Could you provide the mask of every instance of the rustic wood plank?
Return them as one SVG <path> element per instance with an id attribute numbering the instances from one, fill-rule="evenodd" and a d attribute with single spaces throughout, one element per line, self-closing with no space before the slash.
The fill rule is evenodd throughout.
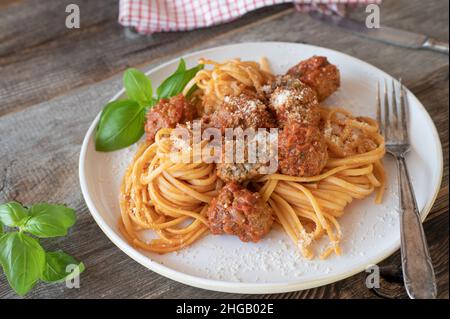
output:
<path id="1" fill-rule="evenodd" d="M 99 81 L 121 71 L 128 66 L 147 62 L 170 55 L 175 55 L 180 49 L 191 48 L 193 44 L 199 44 L 224 33 L 237 32 L 242 26 L 249 25 L 263 18 L 285 11 L 290 7 L 285 5 L 256 11 L 232 23 L 212 28 L 190 32 L 162 34 L 128 40 L 117 23 L 117 1 L 48 1 L 44 4 L 35 0 L 26 0 L 19 2 L 15 1 L 13 5 L 0 12 L 0 39 L 0 114 L 26 107 L 69 91 L 76 87 Z M 432 19 L 427 19 L 432 13 L 438 19 L 445 18 L 446 10 L 435 10 L 435 6 L 424 3 L 415 3 L 412 12 L 406 4 L 394 2 L 382 7 L 387 9 L 382 14 L 382 21 L 394 26 L 405 27 L 412 25 L 420 31 L 433 32 L 435 36 L 448 41 L 448 27 L 437 28 Z M 67 30 L 64 25 L 65 14 L 64 9 L 68 3 L 78 3 L 81 9 L 82 28 L 78 30 Z M 412 23 L 413 18 L 422 22 L 417 26 Z M 277 34 L 270 29 L 266 34 L 273 36 Z M 32 7 L 34 10 L 23 10 L 22 7 Z M 448 2 L 438 5 L 445 9 Z"/>
<path id="2" fill-rule="evenodd" d="M 130 66 L 154 62 L 169 55 L 175 55 L 182 50 L 193 46 L 222 33 L 271 16 L 287 10 L 292 11 L 291 6 L 282 5 L 252 12 L 242 19 L 216 27 L 188 32 L 157 34 L 147 37 L 127 38 L 122 27 L 117 23 L 118 9 L 118 1 L 56 0 L 43 2 L 38 0 L 24 0 L 21 6 L 10 6 L 0 12 L 0 115 L 22 109 L 30 105 L 41 102 L 70 91 L 77 87 L 97 82 L 118 73 Z M 65 26 L 65 6 L 69 3 L 76 3 L 80 6 L 81 28 L 68 30 Z M 34 10 L 23 10 L 31 6 Z"/>
<path id="3" fill-rule="evenodd" d="M 60 0 L 47 1 L 45 6 L 52 14 L 47 14 L 37 1 L 23 0 L 0 9 L 0 113 L 0 135 L 9 137 L 0 139 L 0 202 L 14 199 L 27 203 L 43 201 L 65 203 L 77 210 L 78 222 L 67 238 L 42 242 L 49 249 L 61 248 L 84 262 L 88 269 L 82 276 L 81 289 L 67 289 L 62 285 L 39 284 L 26 298 L 85 298 L 90 297 L 133 298 L 370 298 L 375 297 L 364 285 L 365 274 L 361 273 L 331 285 L 304 291 L 271 295 L 240 295 L 206 291 L 186 286 L 160 276 L 139 265 L 114 246 L 100 230 L 87 210 L 78 186 L 78 156 L 82 140 L 89 125 L 102 106 L 121 86 L 120 74 L 105 82 L 94 83 L 118 73 L 129 65 L 152 67 L 164 60 L 201 48 L 233 42 L 269 40 L 303 42 L 329 47 L 358 57 L 404 79 L 405 83 L 422 102 L 430 113 L 439 131 L 444 151 L 444 176 L 440 193 L 425 225 L 430 251 L 435 267 L 440 298 L 448 298 L 448 247 L 449 220 L 448 215 L 448 56 L 425 51 L 408 50 L 370 41 L 320 23 L 285 6 L 264 10 L 227 25 L 205 30 L 132 39 L 126 39 L 115 21 L 114 11 L 116 6 L 97 1 L 80 1 L 82 13 L 85 5 L 96 12 L 86 18 L 86 29 L 77 34 L 54 27 L 59 20 Z M 417 29 L 448 42 L 448 1 L 400 1 L 386 0 L 382 7 L 382 23 L 411 30 Z M 3 273 L 0 277 L 0 298 L 16 298 L 9 288 Z M 402 286 L 386 284 L 386 290 L 396 297 L 404 297 Z M 18 16 L 23 23 L 10 35 L 2 33 Z M 32 15 L 49 18 L 49 22 L 41 21 L 42 27 L 29 20 Z M 383 263 L 399 263 L 398 252 Z M 70 94 L 43 102 L 55 96 L 70 92 Z M 23 9 L 33 3 L 35 11 Z M 355 17 L 361 17 L 361 13 L 354 12 Z"/>
<path id="4" fill-rule="evenodd" d="M 443 214 L 448 215 L 448 191 L 449 169 L 449 108 L 449 72 L 448 65 L 440 68 L 428 76 L 415 80 L 411 80 L 407 84 L 412 91 L 420 100 L 424 105 L 432 118 L 438 130 L 443 150 L 444 167 L 443 172 L 443 177 L 440 191 L 433 208 L 426 220 L 430 220 Z"/>
<path id="5" fill-rule="evenodd" d="M 15 5 L 19 5 L 22 0 L 3 0 L 0 4 L 0 10 L 1 10 L 7 7 L 8 6 Z"/>

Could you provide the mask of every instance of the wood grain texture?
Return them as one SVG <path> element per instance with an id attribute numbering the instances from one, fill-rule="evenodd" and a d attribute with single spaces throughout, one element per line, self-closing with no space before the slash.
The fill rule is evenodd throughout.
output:
<path id="1" fill-rule="evenodd" d="M 262 9 L 234 22 L 208 29 L 180 33 L 158 34 L 148 37 L 127 38 L 117 22 L 117 1 L 57 0 L 40 1 L 36 0 L 8 0 L 0 5 L 0 201 L 17 200 L 27 204 L 42 201 L 67 204 L 77 210 L 78 221 L 67 238 L 43 241 L 43 245 L 50 250 L 58 248 L 63 249 L 85 263 L 88 270 L 81 276 L 81 289 L 68 289 L 61 285 L 38 284 L 26 298 L 278 298 L 373 298 L 377 297 L 364 286 L 365 273 L 361 273 L 336 283 L 310 290 L 270 295 L 243 295 L 214 292 L 193 288 L 170 280 L 151 272 L 128 257 L 109 241 L 93 220 L 81 195 L 78 179 L 78 157 L 83 137 L 93 119 L 107 101 L 121 86 L 121 72 L 130 65 L 147 69 L 171 58 L 203 48 L 235 42 L 272 40 L 308 43 L 331 48 L 354 56 L 370 63 L 397 77 L 402 77 L 404 82 L 426 107 L 438 128 L 444 152 L 444 174 L 439 195 L 425 223 L 425 230 L 436 272 L 439 298 L 449 298 L 449 280 L 448 153 L 449 71 L 448 56 L 431 52 L 410 50 L 370 41 L 313 20 L 307 15 L 296 12 L 288 5 Z M 382 24 L 425 33 L 448 42 L 448 1 L 384 0 L 382 8 Z M 66 3 L 79 3 L 81 11 L 81 30 L 67 30 L 64 25 Z M 382 282 L 382 290 L 398 298 L 405 297 L 403 286 Z M 0 274 L 0 298 L 17 298 L 7 285 L 6 278 Z M 400 262 L 398 252 L 382 263 L 389 264 Z M 357 10 L 350 15 L 361 20 L 363 12 Z"/>
<path id="2" fill-rule="evenodd" d="M 183 49 L 191 48 L 193 43 L 199 44 L 218 35 L 255 22 L 293 8 L 284 5 L 256 11 L 231 24 L 226 24 L 211 28 L 187 32 L 156 34 L 148 37 L 130 38 L 126 37 L 124 30 L 117 22 L 118 10 L 118 1 L 58 0 L 47 1 L 33 0 L 24 0 L 18 5 L 12 5 L 0 11 L 0 30 L 9 30 L 0 34 L 0 115 L 19 110 L 27 106 L 47 100 L 83 85 L 94 83 L 118 73 L 131 66 L 164 60 Z M 80 29 L 66 29 L 65 24 L 65 8 L 68 3 L 77 3 L 80 8 Z"/>

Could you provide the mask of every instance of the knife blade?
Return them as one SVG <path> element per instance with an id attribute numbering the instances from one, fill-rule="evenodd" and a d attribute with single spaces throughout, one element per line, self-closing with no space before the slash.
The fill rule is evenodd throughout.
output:
<path id="1" fill-rule="evenodd" d="M 448 43 L 442 42 L 425 35 L 407 31 L 384 26 L 377 28 L 367 28 L 365 24 L 336 14 L 324 14 L 317 11 L 311 11 L 309 15 L 314 18 L 339 27 L 351 32 L 362 36 L 368 38 L 402 47 L 416 49 L 428 49 L 443 53 L 449 54 L 449 47 Z"/>

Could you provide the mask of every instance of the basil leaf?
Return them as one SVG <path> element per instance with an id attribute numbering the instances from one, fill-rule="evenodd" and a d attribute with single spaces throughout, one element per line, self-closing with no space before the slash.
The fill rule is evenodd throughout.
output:
<path id="1" fill-rule="evenodd" d="M 178 66 L 175 72 L 175 73 L 179 72 L 183 72 L 186 71 L 186 64 L 184 59 L 182 58 L 181 58 Z"/>
<path id="2" fill-rule="evenodd" d="M 123 100 L 121 101 L 115 101 L 106 105 L 102 112 L 97 130 L 96 132 L 95 141 L 96 150 L 105 152 L 117 150 L 131 145 L 139 140 L 144 133 L 144 129 L 145 115 L 144 108 L 140 106 L 137 102 L 130 100 Z"/>
<path id="3" fill-rule="evenodd" d="M 3 235 L 0 240 L 0 262 L 10 285 L 18 295 L 24 295 L 33 287 L 40 277 L 43 271 L 45 263 L 45 252 L 37 240 L 26 235 L 20 232 L 11 232 Z"/>
<path id="4" fill-rule="evenodd" d="M 3 226 L 0 222 L 0 236 L 3 235 L 4 230 L 3 232 Z"/>
<path id="5" fill-rule="evenodd" d="M 30 209 L 30 217 L 21 228 L 23 230 L 41 238 L 45 238 L 63 236 L 67 235 L 68 229 L 76 222 L 76 215 L 74 210 L 65 206 L 48 204 L 42 203 L 44 204 L 35 204 Z"/>
<path id="6" fill-rule="evenodd" d="M 124 84 L 127 95 L 129 99 L 136 101 L 141 105 L 144 106 L 148 105 L 152 99 L 152 89 L 151 80 L 143 73 L 141 71 L 134 68 L 130 68 L 125 71 L 123 79 Z"/>
<path id="7" fill-rule="evenodd" d="M 158 99 L 165 98 L 169 98 L 178 94 L 182 92 L 187 83 L 195 76 L 197 72 L 203 68 L 203 65 L 198 65 L 195 67 L 188 70 L 185 69 L 185 64 L 184 60 L 181 60 L 179 65 L 176 71 L 164 81 L 157 89 Z"/>
<path id="8" fill-rule="evenodd" d="M 68 278 L 72 278 L 74 276 L 83 272 L 85 268 L 84 264 L 81 262 L 79 262 L 71 256 L 61 251 L 57 251 L 55 252 L 47 252 L 45 266 L 41 278 L 43 281 L 50 282 L 60 282 Z M 77 267 L 70 269 L 66 268 L 70 265 L 73 265 Z M 79 271 L 74 271 L 77 269 Z"/>
<path id="9" fill-rule="evenodd" d="M 169 98 L 173 96 L 178 92 L 184 77 L 184 73 L 175 73 L 168 78 L 159 86 L 157 90 L 158 98 L 159 99 Z"/>
<path id="10" fill-rule="evenodd" d="M 193 78 L 194 78 L 197 73 L 205 67 L 203 66 L 205 65 L 201 64 L 195 67 L 188 70 L 187 71 L 185 75 L 185 79 L 184 80 L 185 82 L 181 91 L 182 91 L 189 81 Z M 194 85 L 189 91 L 187 94 L 187 96 L 188 96 L 194 92 L 197 87 L 197 85 Z"/>
<path id="11" fill-rule="evenodd" d="M 178 66 L 174 73 L 164 80 L 157 89 L 157 94 L 158 100 L 162 98 L 166 98 L 170 97 L 170 92 L 171 94 L 172 87 L 175 83 L 180 81 L 181 80 L 186 69 L 185 59 L 180 59 L 179 65 Z"/>
<path id="12" fill-rule="evenodd" d="M 20 226 L 26 219 L 28 215 L 27 209 L 23 207 L 20 203 L 12 201 L 12 202 L 7 203 L 0 205 L 0 223 L 4 224 L 5 226 L 14 227 Z"/>

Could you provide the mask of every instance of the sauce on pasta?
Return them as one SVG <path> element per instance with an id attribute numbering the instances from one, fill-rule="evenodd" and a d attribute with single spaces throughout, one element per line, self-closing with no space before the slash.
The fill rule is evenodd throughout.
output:
<path id="1" fill-rule="evenodd" d="M 272 219 L 289 236 L 304 257 L 310 259 L 315 257 L 326 258 L 332 253 L 341 254 L 340 242 L 343 236 L 338 220 L 345 212 L 346 206 L 355 199 L 362 199 L 376 192 L 375 203 L 381 203 L 386 181 L 385 172 L 382 161 L 385 151 L 384 139 L 375 120 L 365 117 L 355 117 L 345 109 L 320 106 L 312 90 L 320 90 L 322 99 L 332 93 L 339 85 L 339 71 L 324 58 L 313 57 L 308 69 L 308 60 L 303 61 L 287 75 L 276 76 L 271 73 L 267 59 L 259 62 L 232 59 L 221 63 L 204 59 L 199 62 L 206 65 L 185 87 L 184 93 L 190 92 L 196 84 L 196 89 L 189 99 L 203 117 L 204 123 L 222 112 L 227 99 L 255 99 L 267 109 L 282 132 L 280 136 L 290 139 L 289 134 L 313 134 L 309 137 L 294 135 L 293 145 L 279 148 L 286 168 L 271 174 L 253 174 L 228 184 L 229 180 L 223 176 L 227 171 L 217 174 L 217 164 L 191 161 L 195 156 L 206 151 L 208 141 L 191 142 L 181 148 L 171 136 L 174 128 L 164 127 L 154 131 L 154 139 L 142 144 L 124 175 L 120 197 L 121 217 L 119 223 L 121 231 L 129 242 L 142 249 L 159 253 L 173 252 L 192 244 L 210 232 L 232 234 L 257 242 L 272 225 Z M 143 230 L 152 230 L 156 238 L 145 241 L 138 233 Z M 328 239 L 328 245 L 319 252 L 314 243 L 324 237 Z M 298 119 L 305 119 L 305 112 L 314 112 L 313 120 L 303 124 Z M 293 77 L 298 76 L 307 79 L 317 87 L 311 89 L 304 83 Z M 286 90 L 294 95 L 291 101 L 281 95 Z M 307 91 L 307 101 L 294 94 Z M 248 123 L 241 120 L 231 121 L 226 123 Z M 245 194 L 246 200 L 238 198 L 238 194 Z M 332 82 L 323 84 L 319 81 L 327 81 L 327 75 Z M 184 161 L 173 161 L 174 152 L 177 158 Z M 237 197 L 231 199 L 226 191 Z M 311 70 L 311 74 L 298 74 Z"/>

